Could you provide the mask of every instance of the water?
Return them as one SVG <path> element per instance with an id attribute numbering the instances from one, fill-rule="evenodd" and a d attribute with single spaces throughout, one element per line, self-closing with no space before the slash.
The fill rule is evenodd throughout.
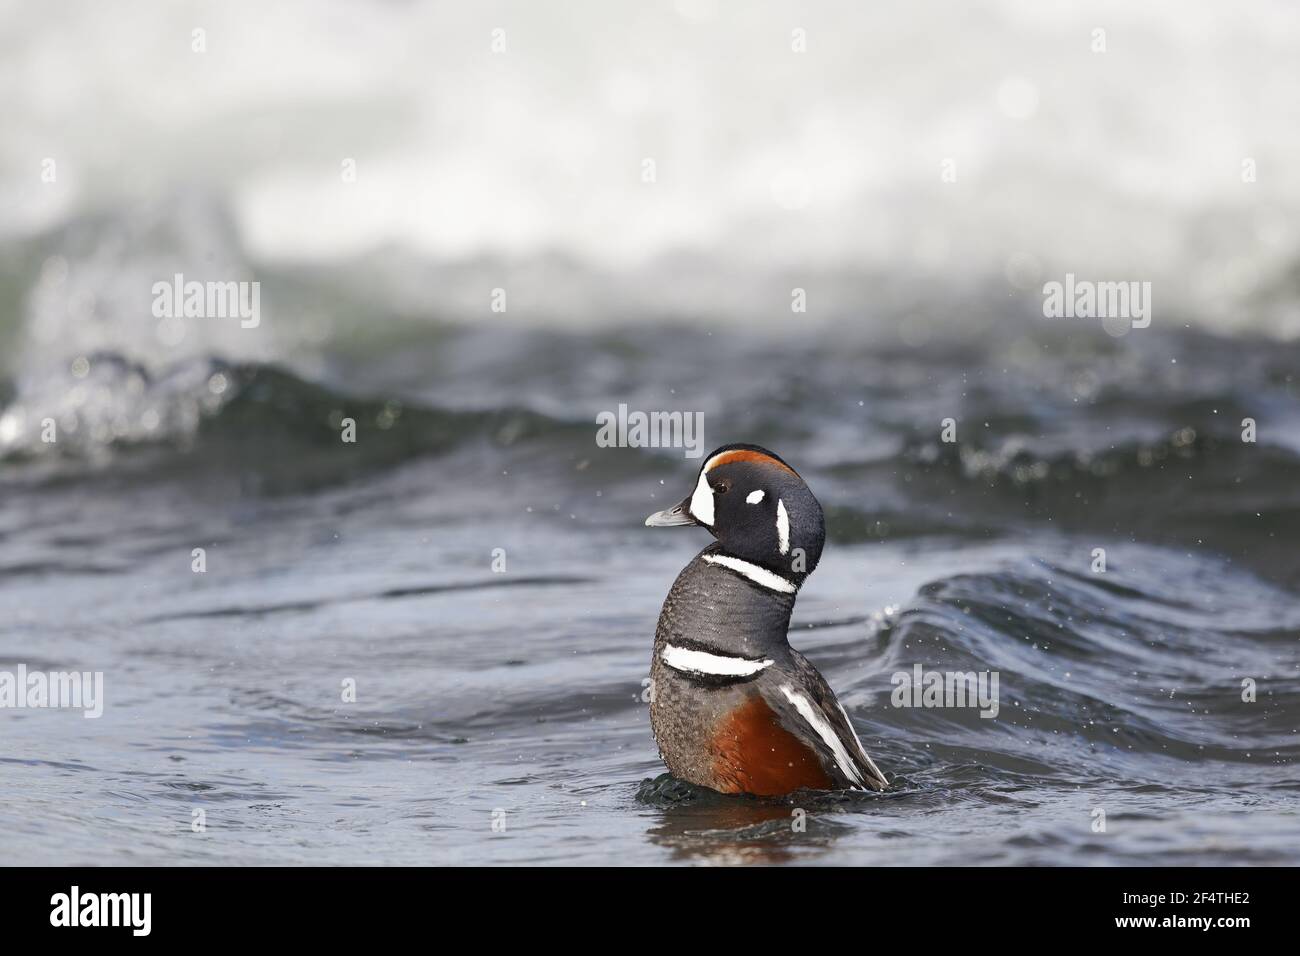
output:
<path id="1" fill-rule="evenodd" d="M 1300 560 L 1300 427 L 1294 374 L 1300 346 L 1179 329 L 1113 337 L 1082 322 L 1052 325 L 1007 315 L 995 334 L 947 337 L 920 350 L 846 325 L 835 335 L 758 336 L 725 323 L 627 328 L 598 335 L 454 326 L 426 318 L 421 337 L 403 331 L 258 363 L 195 355 L 164 366 L 99 351 L 77 370 L 15 376 L 5 386 L 8 433 L 0 475 L 0 668 L 103 670 L 107 707 L 98 721 L 54 709 L 4 712 L 0 808 L 5 863 L 726 863 L 751 861 L 883 864 L 1297 863 L 1300 694 Z M 829 547 L 796 606 L 791 641 L 825 673 L 893 789 L 882 795 L 801 795 L 775 802 L 712 796 L 660 777 L 642 689 L 658 608 L 677 570 L 707 541 L 703 529 L 644 529 L 642 518 L 687 492 L 697 466 L 678 450 L 598 449 L 594 415 L 619 403 L 705 412 L 705 450 L 730 440 L 760 441 L 799 466 L 828 511 Z M 1000 713 L 892 707 L 890 675 L 919 663 L 929 669 L 1000 672 Z M 61 442 L 42 446 L 30 425 L 49 412 L 61 420 Z M 355 417 L 361 440 L 341 444 L 337 421 Z M 958 444 L 938 441 L 942 418 L 958 420 Z M 1261 440 L 1243 444 L 1240 421 L 1256 417 Z M 192 549 L 206 548 L 207 573 L 192 572 Z M 1092 573 L 1093 549 L 1106 549 L 1106 573 Z M 355 680 L 356 703 L 342 702 L 343 681 Z"/>
<path id="2" fill-rule="evenodd" d="M 0 668 L 102 670 L 107 700 L 99 720 L 59 710 L 0 710 L 0 861 L 8 863 L 1062 863 L 1300 863 L 1300 558 L 1300 267 L 1295 4 L 1257 1 L 1246 18 L 1216 3 L 1073 5 L 984 0 L 883 5 L 762 3 L 573 1 L 562 19 L 534 3 L 202 2 L 0 6 Z M 702 529 L 646 530 L 641 520 L 687 493 L 698 463 L 671 449 L 598 448 L 595 417 L 619 407 L 704 414 L 704 451 L 737 440 L 768 445 L 806 476 L 828 512 L 829 547 L 795 607 L 793 643 L 825 673 L 892 788 L 882 795 L 802 795 L 787 801 L 724 800 L 663 779 L 641 696 L 659 606 L 676 573 L 708 539 Z M 1044 282 L 1151 281 L 1152 327 L 1042 317 Z M 192 280 L 261 282 L 261 323 L 157 318 L 151 289 L 179 273 Z M 893 707 L 891 676 L 915 667 L 999 673 L 1000 713 Z M 339 441 L 342 418 L 357 420 L 358 443 Z M 488 310 L 494 288 L 509 290 L 507 313 Z M 792 289 L 806 290 L 808 313 L 791 313 Z M 58 422 L 57 444 L 39 440 L 44 419 Z M 499 26 L 510 52 L 489 50 Z"/>

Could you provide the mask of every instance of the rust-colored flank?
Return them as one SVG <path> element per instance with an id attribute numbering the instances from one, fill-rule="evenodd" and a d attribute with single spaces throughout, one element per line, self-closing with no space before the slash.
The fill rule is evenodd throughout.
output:
<path id="1" fill-rule="evenodd" d="M 799 788 L 833 789 L 833 782 L 821 765 L 815 752 L 779 724 L 777 716 L 762 697 L 755 696 L 732 712 L 719 723 L 713 742 L 716 755 L 714 761 L 715 788 L 726 793 L 744 792 L 761 795 L 783 795 Z"/>
<path id="2" fill-rule="evenodd" d="M 796 472 L 782 461 L 762 452 L 744 449 L 722 453 L 710 466 L 710 470 L 725 464 L 742 461 L 756 462 L 775 466 L 797 476 Z"/>

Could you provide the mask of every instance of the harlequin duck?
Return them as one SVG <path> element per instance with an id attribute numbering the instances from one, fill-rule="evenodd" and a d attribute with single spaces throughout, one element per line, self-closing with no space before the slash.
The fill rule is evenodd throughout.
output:
<path id="1" fill-rule="evenodd" d="M 797 472 L 774 453 L 753 444 L 730 444 L 706 457 L 693 492 L 679 504 L 646 518 L 646 526 L 703 525 L 718 539 L 698 554 L 677 577 L 665 601 L 657 626 L 651 669 L 652 686 L 651 723 L 660 754 L 675 777 L 725 793 L 780 795 L 799 789 L 884 789 L 888 782 L 862 746 L 841 704 L 817 669 L 787 643 L 787 630 L 799 587 L 818 564 L 825 538 L 822 508 Z"/>

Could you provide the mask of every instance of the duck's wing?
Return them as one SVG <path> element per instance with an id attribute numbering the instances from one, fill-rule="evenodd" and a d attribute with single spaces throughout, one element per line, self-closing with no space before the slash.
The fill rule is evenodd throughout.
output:
<path id="1" fill-rule="evenodd" d="M 791 649 L 796 680 L 777 680 L 767 689 L 764 695 L 787 729 L 810 741 L 817 750 L 826 768 L 842 785 L 861 789 L 884 790 L 889 783 L 862 745 L 844 709 L 825 680 L 815 667 L 796 651 Z"/>

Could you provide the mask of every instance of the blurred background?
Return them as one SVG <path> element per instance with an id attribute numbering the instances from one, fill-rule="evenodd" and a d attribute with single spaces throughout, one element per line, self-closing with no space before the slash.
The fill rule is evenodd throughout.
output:
<path id="1" fill-rule="evenodd" d="M 952 309 L 980 291 L 1037 307 L 1042 281 L 1065 273 L 1153 281 L 1163 315 L 1221 330 L 1295 335 L 1298 177 L 1292 175 L 1300 81 L 1293 64 L 1300 26 L 1288 3 L 1253 2 L 1230 14 L 1211 3 L 921 3 L 871 10 L 852 3 L 570 2 L 562 12 L 534 3 L 58 3 L 49 10 L 6 1 L 0 88 L 8 105 L 0 157 L 6 363 L 44 358 L 50 340 L 88 349 L 128 341 L 146 358 L 164 359 L 217 346 L 277 358 L 354 333 L 431 320 L 601 329 L 639 319 L 726 319 L 751 328 L 789 325 L 789 288 L 810 288 L 809 320 L 874 326 L 894 337 L 932 295 Z M 218 330 L 188 328 L 159 342 L 143 304 L 155 276 L 185 270 L 261 277 L 274 320 L 267 334 L 212 341 Z M 337 302 L 327 315 L 303 302 L 291 274 L 331 275 L 370 307 L 365 320 Z M 67 283 L 37 285 L 50 255 L 70 266 Z M 491 287 L 509 288 L 510 312 L 496 319 L 486 310 Z M 927 315 L 941 330 L 973 319 Z M 41 181 L 44 159 L 57 162 L 57 182 Z M 343 160 L 355 161 L 355 183 L 342 180 Z M 204 30 L 205 53 L 193 51 L 192 31 Z M 1254 161 L 1255 181 L 1243 184 L 1243 160 Z"/>
<path id="2" fill-rule="evenodd" d="M 101 721 L 48 712 L 5 713 L 1 819 L 19 862 L 522 862 L 663 861 L 998 862 L 1293 862 L 1300 668 L 1295 535 L 1300 532 L 1300 225 L 1300 12 L 1291 3 L 827 2 L 135 2 L 0 3 L 0 664 L 104 670 L 109 701 Z M 797 645 L 823 668 L 895 791 L 869 804 L 830 805 L 799 838 L 776 816 L 640 783 L 660 772 L 640 693 L 660 601 L 703 533 L 653 534 L 640 521 L 689 490 L 697 465 L 677 449 L 598 448 L 595 416 L 618 408 L 704 414 L 704 451 L 730 441 L 760 441 L 800 468 L 827 509 L 831 547 L 796 610 Z M 889 672 L 918 664 L 1002 671 L 1002 717 L 891 710 Z M 1066 277 L 1151 283 L 1152 324 L 1043 316 L 1043 286 Z M 261 321 L 157 314 L 154 283 L 259 282 Z M 493 839 L 490 811 L 507 809 L 515 839 Z M 193 808 L 210 810 L 210 836 L 192 838 Z M 1111 807 L 1111 835 L 1091 829 L 1095 806 Z M 339 701 L 340 679 L 363 689 L 356 704 Z M 344 418 L 357 421 L 357 443 L 338 440 Z"/>

